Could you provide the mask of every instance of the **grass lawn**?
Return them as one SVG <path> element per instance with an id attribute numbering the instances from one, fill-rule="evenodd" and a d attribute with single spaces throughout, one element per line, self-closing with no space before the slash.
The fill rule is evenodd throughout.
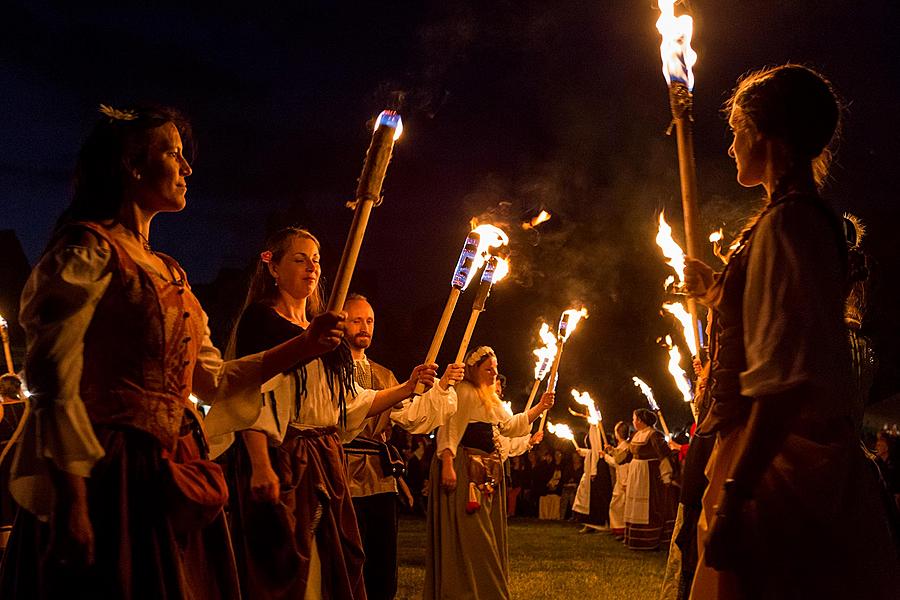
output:
<path id="1" fill-rule="evenodd" d="M 665 572 L 666 551 L 642 552 L 631 551 L 607 533 L 578 534 L 579 524 L 525 519 L 512 519 L 509 524 L 510 590 L 512 598 L 519 600 L 558 598 L 573 600 L 622 600 L 656 598 Z M 398 600 L 420 599 L 423 583 L 426 539 L 425 520 L 402 517 L 400 522 L 399 543 L 399 579 Z"/>

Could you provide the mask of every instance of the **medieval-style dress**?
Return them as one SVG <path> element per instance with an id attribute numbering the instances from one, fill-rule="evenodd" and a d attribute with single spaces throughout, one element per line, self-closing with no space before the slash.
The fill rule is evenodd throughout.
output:
<path id="1" fill-rule="evenodd" d="M 458 411 L 438 431 L 435 457 L 431 466 L 427 529 L 425 600 L 462 600 L 508 599 L 509 572 L 506 505 L 506 484 L 502 467 L 504 443 L 501 436 L 516 439 L 529 434 L 530 424 L 525 413 L 511 414 L 499 403 L 487 404 L 469 382 L 464 381 L 456 385 Z M 441 454 L 448 448 L 454 457 L 453 464 L 457 479 L 456 489 L 448 494 L 441 486 Z"/>
<path id="2" fill-rule="evenodd" d="M 629 469 L 629 465 L 626 461 L 628 452 L 628 442 L 624 439 L 615 448 L 612 455 L 604 453 L 603 457 L 608 466 L 615 469 L 615 482 L 609 508 L 609 521 L 610 531 L 615 537 L 623 538 L 625 534 L 625 502 Z"/>
<path id="3" fill-rule="evenodd" d="M 183 271 L 173 259 L 159 254 L 167 272 L 143 262 L 138 240 L 121 225 L 69 224 L 36 266 L 24 290 L 21 319 L 27 334 L 26 372 L 34 407 L 17 448 L 11 478 L 11 493 L 21 507 L 0 576 L 0 595 L 4 598 L 149 598 L 198 599 L 239 598 L 238 581 L 223 509 L 228 494 L 220 468 L 206 459 L 206 439 L 200 417 L 189 397 L 192 392 L 208 403 L 255 405 L 261 378 L 261 354 L 225 363 L 210 342 L 206 316 L 187 284 Z M 89 515 L 95 538 L 95 564 L 86 569 L 44 559 L 50 529 L 46 522 L 55 506 L 50 464 L 57 470 L 86 478 Z M 89 248 L 69 242 L 93 235 L 105 243 Z"/>
<path id="4" fill-rule="evenodd" d="M 630 460 L 626 485 L 624 513 L 625 527 L 625 542 L 630 548 L 638 550 L 653 550 L 669 542 L 675 515 L 675 508 L 672 502 L 673 498 L 668 489 L 670 483 L 663 481 L 663 473 L 672 466 L 668 463 L 671 453 L 662 434 L 651 426 L 634 433 L 629 444 L 626 460 Z"/>
<path id="5" fill-rule="evenodd" d="M 900 598 L 900 568 L 873 477 L 862 459 L 853 418 L 858 413 L 852 388 L 846 330 L 842 319 L 845 289 L 844 240 L 838 219 L 814 193 L 775 194 L 767 209 L 743 237 L 704 301 L 715 310 L 711 341 L 712 371 L 711 384 L 712 405 L 697 434 L 718 436 L 706 470 L 709 482 L 698 527 L 700 557 L 691 592 L 691 598 Z M 785 441 L 753 490 L 739 517 L 741 550 L 739 563 L 733 570 L 715 571 L 705 563 L 704 543 L 714 508 L 719 502 L 725 482 L 738 458 L 752 404 L 773 399 L 798 403 Z"/>
<path id="6" fill-rule="evenodd" d="M 207 419 L 215 456 L 226 450 L 237 430 L 250 429 L 266 433 L 272 467 L 279 479 L 281 493 L 278 505 L 261 504 L 250 499 L 250 463 L 243 444 L 235 444 L 229 472 L 235 497 L 232 507 L 233 536 L 241 574 L 241 586 L 247 598 L 335 598 L 360 600 L 366 598 L 363 575 L 364 553 L 350 493 L 343 442 L 349 442 L 361 431 L 377 391 L 347 381 L 325 363 L 334 353 L 275 377 L 257 389 L 256 410 L 242 419 L 213 407 Z M 278 344 L 297 335 L 303 329 L 279 315 L 271 306 L 255 303 L 246 309 L 237 328 L 237 353 Z M 415 432 L 427 432 L 438 426 L 455 408 L 455 392 L 435 388 L 392 411 L 391 418 Z"/>
<path id="7" fill-rule="evenodd" d="M 572 511 L 580 515 L 579 520 L 589 527 L 598 528 L 608 523 L 612 486 L 610 471 L 605 462 L 600 460 L 602 452 L 602 440 L 598 425 L 590 424 L 588 435 L 589 448 L 577 448 L 578 453 L 584 458 L 584 471 L 578 486 Z"/>

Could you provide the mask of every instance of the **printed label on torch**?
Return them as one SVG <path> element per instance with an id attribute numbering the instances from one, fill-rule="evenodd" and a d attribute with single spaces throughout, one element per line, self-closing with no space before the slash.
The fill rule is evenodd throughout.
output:
<path id="1" fill-rule="evenodd" d="M 482 274 L 481 281 L 482 284 L 492 284 L 495 271 L 496 267 L 496 259 L 492 259 L 488 261 Z"/>
<path id="2" fill-rule="evenodd" d="M 472 265 L 477 253 L 480 239 L 480 235 L 472 231 L 467 238 L 462 251 L 451 282 L 452 287 L 462 290 L 467 286 Z"/>

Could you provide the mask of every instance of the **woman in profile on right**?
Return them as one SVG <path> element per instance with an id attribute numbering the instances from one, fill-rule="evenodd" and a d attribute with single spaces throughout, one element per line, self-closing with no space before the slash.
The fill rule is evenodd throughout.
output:
<path id="1" fill-rule="evenodd" d="M 767 202 L 741 235 L 720 275 L 699 261 L 689 261 L 685 279 L 689 291 L 713 310 L 711 337 L 711 406 L 696 434 L 718 437 L 706 470 L 709 480 L 698 528 L 699 561 L 691 592 L 691 598 L 900 598 L 897 556 L 873 478 L 864 464 L 855 427 L 847 334 L 843 321 L 843 305 L 847 287 L 846 248 L 840 221 L 817 193 L 830 155 L 828 148 L 838 127 L 840 108 L 829 83 L 819 74 L 803 66 L 789 64 L 752 73 L 740 82 L 728 104 L 734 139 L 728 154 L 736 161 L 738 183 L 746 187 L 764 186 Z"/>

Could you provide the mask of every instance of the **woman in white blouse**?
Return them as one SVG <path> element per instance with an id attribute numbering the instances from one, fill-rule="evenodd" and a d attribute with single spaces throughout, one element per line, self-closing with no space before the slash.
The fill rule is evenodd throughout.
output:
<path id="1" fill-rule="evenodd" d="M 451 379 L 462 377 L 462 365 L 450 366 L 439 384 L 435 385 L 435 365 L 415 367 L 408 381 L 383 390 L 362 389 L 353 379 L 353 361 L 347 345 L 278 375 L 262 385 L 254 416 L 239 426 L 240 439 L 227 456 L 232 493 L 230 514 L 233 541 L 240 571 L 242 594 L 248 598 L 364 598 L 363 552 L 358 525 L 351 500 L 343 443 L 351 440 L 363 429 L 366 418 L 391 409 L 391 419 L 414 433 L 429 433 L 457 409 Z M 321 271 L 318 239 L 305 229 L 287 227 L 271 235 L 260 258 L 235 335 L 236 354 L 250 354 L 300 334 L 324 306 L 319 280 Z M 206 421 L 216 455 L 232 440 L 231 430 L 221 427 L 238 421 L 213 408 Z M 418 381 L 432 389 L 410 401 Z"/>
<path id="2" fill-rule="evenodd" d="M 555 395 L 548 391 L 530 411 L 511 415 L 502 405 L 494 387 L 499 365 L 491 347 L 481 346 L 469 352 L 465 362 L 465 379 L 456 386 L 458 407 L 456 413 L 438 430 L 436 454 L 431 469 L 428 514 L 428 536 L 424 598 L 509 598 L 506 508 L 506 486 L 502 468 L 503 437 L 518 438 L 527 435 L 534 420 L 553 405 Z"/>

